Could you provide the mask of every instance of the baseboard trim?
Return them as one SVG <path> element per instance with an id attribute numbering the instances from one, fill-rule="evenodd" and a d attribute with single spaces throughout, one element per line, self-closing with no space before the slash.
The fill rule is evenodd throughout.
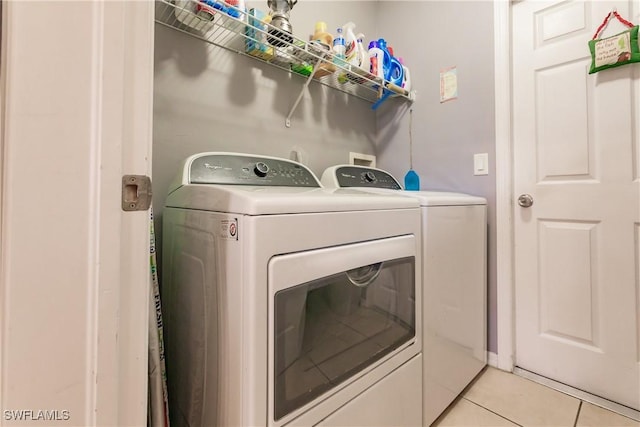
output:
<path id="1" fill-rule="evenodd" d="M 513 373 L 517 375 L 569 395 L 582 400 L 612 411 L 636 421 L 640 421 L 640 412 L 628 407 L 564 384 L 523 369 L 515 366 Z"/>
<path id="2" fill-rule="evenodd" d="M 489 366 L 496 368 L 498 368 L 498 357 L 497 353 L 496 353 L 489 351 L 487 353 L 487 362 Z"/>

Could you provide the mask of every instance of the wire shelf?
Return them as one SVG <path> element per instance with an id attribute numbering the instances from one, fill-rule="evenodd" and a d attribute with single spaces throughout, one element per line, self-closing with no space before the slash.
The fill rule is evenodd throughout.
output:
<path id="1" fill-rule="evenodd" d="M 318 43 L 304 41 L 288 33 L 284 33 L 264 19 L 263 12 L 253 10 L 245 11 L 225 3 L 221 0 L 157 0 L 155 22 L 221 48 L 255 59 L 307 79 L 305 88 L 312 80 L 374 104 L 375 108 L 385 99 L 390 96 L 404 98 L 409 101 L 414 101 L 415 94 L 381 79 L 360 68 L 335 58 L 330 50 L 326 50 Z M 287 119 L 287 123 L 301 97 L 302 92 Z"/>

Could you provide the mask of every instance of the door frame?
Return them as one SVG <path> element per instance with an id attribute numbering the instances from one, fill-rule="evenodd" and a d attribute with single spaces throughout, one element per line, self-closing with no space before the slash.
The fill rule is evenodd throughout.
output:
<path id="1" fill-rule="evenodd" d="M 511 75 L 511 0 L 495 0 L 494 5 L 494 36 L 495 100 L 496 166 L 496 237 L 497 247 L 496 262 L 498 267 L 496 275 L 497 315 L 497 368 L 512 372 L 515 366 L 515 318 L 514 314 L 515 296 L 514 265 L 513 176 L 512 106 Z"/>
<path id="2" fill-rule="evenodd" d="M 0 426 L 8 422 L 3 411 L 16 410 L 28 417 L 42 410 L 55 415 L 56 419 L 84 425 L 144 425 L 147 417 L 147 353 L 149 294 L 149 211 L 125 212 L 121 209 L 122 174 L 147 175 L 151 173 L 154 16 L 154 3 L 149 1 L 115 2 L 97 0 L 77 9 L 75 3 L 46 2 L 38 6 L 38 25 L 30 26 L 28 36 L 17 30 L 25 24 L 25 3 L 3 1 L 0 76 L 0 308 Z M 82 170 L 82 192 L 75 195 L 83 210 L 76 210 L 62 198 L 51 206 L 58 210 L 69 208 L 69 218 L 89 210 L 87 225 L 82 230 L 87 236 L 69 238 L 73 243 L 83 237 L 89 249 L 87 260 L 72 260 L 81 272 L 69 278 L 54 268 L 47 282 L 55 286 L 65 283 L 57 292 L 58 299 L 65 297 L 86 313 L 84 340 L 74 344 L 73 351 L 83 355 L 85 363 L 81 365 L 68 364 L 38 378 L 38 385 L 56 390 L 50 395 L 32 396 L 34 382 L 21 380 L 20 373 L 27 372 L 42 352 L 41 339 L 51 332 L 43 327 L 8 353 L 9 344 L 25 330 L 34 332 L 33 324 L 61 319 L 50 314 L 65 311 L 42 297 L 38 302 L 47 310 L 33 311 L 31 325 L 15 322 L 12 315 L 31 305 L 23 289 L 37 291 L 42 268 L 26 272 L 15 267 L 18 257 L 24 266 L 24 244 L 16 251 L 14 219 L 27 209 L 9 200 L 12 193 L 27 191 L 36 200 L 48 188 L 60 182 L 55 176 L 42 189 L 32 183 L 37 179 L 17 180 L 14 172 L 25 165 L 24 156 L 16 157 L 15 152 L 24 148 L 26 142 L 31 150 L 48 153 L 61 148 L 90 147 L 73 157 L 55 158 L 60 166 L 68 167 L 92 149 L 90 163 Z M 45 66 L 51 65 L 50 75 L 76 76 L 90 83 L 69 93 L 61 93 L 68 84 L 49 88 L 43 93 L 34 94 L 24 83 L 13 85 L 16 76 L 23 72 L 25 51 Z M 59 99 L 86 99 L 90 110 L 79 122 L 73 110 L 60 112 L 56 124 L 70 128 L 78 127 L 85 134 L 60 137 L 50 120 L 38 129 L 53 129 L 51 139 L 35 138 L 33 132 L 19 132 L 33 128 L 32 120 L 57 107 Z M 91 47 L 87 60 L 63 70 L 46 47 L 59 41 L 59 53 L 72 48 L 62 43 L 74 37 L 87 39 L 82 48 Z M 44 250 L 55 248 L 63 258 L 67 252 L 48 235 L 40 235 L 28 241 Z M 53 18 L 61 15 L 83 18 L 82 25 L 65 32 Z M 69 372 L 85 381 L 68 385 L 59 380 L 60 372 Z M 34 111 L 29 104 L 15 102 L 29 96 L 38 101 L 42 110 Z M 35 168 L 48 161 L 42 156 L 27 167 Z M 11 377 L 2 373 L 19 372 Z M 69 412 L 71 405 L 79 410 Z M 18 287 L 24 292 L 16 296 Z"/>

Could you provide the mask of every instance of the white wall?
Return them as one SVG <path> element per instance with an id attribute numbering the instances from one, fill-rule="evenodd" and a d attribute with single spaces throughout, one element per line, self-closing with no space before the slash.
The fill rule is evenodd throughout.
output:
<path id="1" fill-rule="evenodd" d="M 418 91 L 417 99 L 413 106 L 413 167 L 420 176 L 422 189 L 464 192 L 485 197 L 488 201 L 488 239 L 489 247 L 488 284 L 489 350 L 497 352 L 496 298 L 495 185 L 494 66 L 493 23 L 493 2 L 486 1 L 381 1 L 378 26 L 383 28 L 388 42 L 393 45 L 395 54 L 404 58 L 410 70 L 414 88 Z M 377 153 L 379 166 L 390 171 L 401 181 L 409 167 L 409 121 L 408 106 L 399 104 L 397 108 L 381 108 L 378 117 Z M 459 99 L 440 104 L 439 70 L 452 66 L 457 66 Z M 473 176 L 473 153 L 488 153 L 490 161 L 489 176 Z"/>

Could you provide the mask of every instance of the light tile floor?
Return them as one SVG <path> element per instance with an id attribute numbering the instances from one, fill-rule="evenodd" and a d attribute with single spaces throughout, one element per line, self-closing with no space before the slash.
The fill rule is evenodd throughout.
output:
<path id="1" fill-rule="evenodd" d="M 447 410 L 431 427 L 454 427 L 475 426 L 480 427 L 501 426 L 590 427 L 640 427 L 639 422 L 544 386 L 519 376 L 488 367 Z"/>

